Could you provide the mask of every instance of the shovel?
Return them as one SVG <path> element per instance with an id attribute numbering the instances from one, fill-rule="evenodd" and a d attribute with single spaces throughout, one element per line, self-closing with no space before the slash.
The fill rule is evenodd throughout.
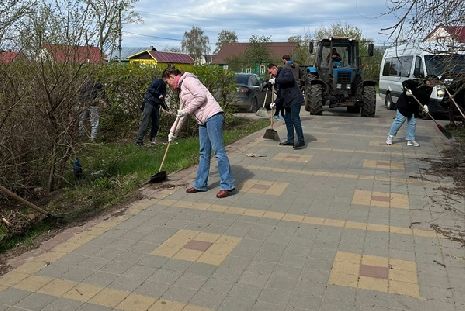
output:
<path id="1" fill-rule="evenodd" d="M 276 130 L 275 131 L 273 127 L 274 125 L 274 120 L 273 118 L 275 110 L 274 107 L 271 111 L 270 118 L 270 128 L 266 130 L 263 136 L 264 139 L 269 139 L 277 141 L 280 141 L 280 138 Z M 272 86 L 272 102 L 274 102 L 274 86 Z"/>
<path id="2" fill-rule="evenodd" d="M 167 179 L 167 175 L 166 171 L 162 171 L 162 168 L 166 158 L 170 145 L 171 142 L 168 142 L 168 143 L 165 150 L 164 155 L 162 159 L 158 172 L 151 176 L 149 180 L 149 183 L 160 183 L 166 180 Z M 178 123 L 180 119 L 180 117 L 177 117 L 176 119 L 174 128 L 176 128 Z"/>

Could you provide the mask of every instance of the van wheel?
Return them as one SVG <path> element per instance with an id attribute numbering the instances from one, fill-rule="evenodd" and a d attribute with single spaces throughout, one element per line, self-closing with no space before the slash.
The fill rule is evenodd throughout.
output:
<path id="1" fill-rule="evenodd" d="M 389 110 L 394 110 L 395 108 L 395 106 L 393 102 L 392 101 L 392 97 L 390 93 L 387 93 L 385 97 L 385 107 Z"/>

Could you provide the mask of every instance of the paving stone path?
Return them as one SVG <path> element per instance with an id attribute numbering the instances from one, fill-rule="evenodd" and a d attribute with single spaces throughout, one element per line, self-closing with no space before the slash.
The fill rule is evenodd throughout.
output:
<path id="1" fill-rule="evenodd" d="M 302 110 L 303 127 L 308 145 L 305 149 L 296 150 L 262 138 L 264 129 L 228 147 L 238 190 L 234 196 L 219 200 L 215 196 L 219 186 L 215 168 L 212 164 L 211 191 L 187 195 L 184 186 L 195 176 L 195 167 L 172 175 L 169 182 L 179 186 L 159 189 L 148 188 L 141 190 L 145 198 L 130 205 L 124 212 L 99 218 L 83 226 L 67 230 L 36 249 L 11 261 L 16 268 L 0 278 L 0 310 L 182 310 L 186 311 L 217 310 L 422 310 L 465 310 L 465 248 L 432 230 L 431 223 L 450 226 L 465 224 L 465 218 L 444 211 L 440 187 L 451 187 L 451 180 L 424 175 L 428 164 L 422 158 L 438 158 L 445 142 L 430 121 L 419 121 L 417 129 L 420 148 L 407 147 L 399 135 L 392 146 L 385 146 L 384 141 L 394 113 L 379 105 L 376 118 L 363 118 L 337 110 L 325 111 L 323 116 L 310 116 Z M 447 202 L 465 214 L 464 201 Z M 277 128 L 281 139 L 286 138 L 283 124 Z"/>

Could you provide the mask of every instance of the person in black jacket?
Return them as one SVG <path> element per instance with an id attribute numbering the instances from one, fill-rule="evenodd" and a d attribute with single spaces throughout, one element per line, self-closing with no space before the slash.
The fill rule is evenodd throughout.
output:
<path id="1" fill-rule="evenodd" d="M 402 83 L 403 91 L 397 102 L 397 112 L 388 134 L 386 141 L 386 145 L 392 145 L 392 140 L 404 122 L 407 120 L 407 127 L 406 134 L 407 146 L 413 146 L 418 147 L 420 146 L 416 139 L 416 119 L 418 116 L 421 108 L 427 113 L 429 110 L 427 105 L 430 99 L 430 97 L 435 77 L 429 76 L 424 79 L 412 79 L 406 80 Z"/>
<path id="2" fill-rule="evenodd" d="M 292 72 L 289 68 L 279 68 L 274 64 L 268 64 L 268 73 L 273 77 L 269 79 L 269 83 L 277 85 L 277 98 L 276 102 L 280 103 L 284 108 L 285 113 L 284 118 L 288 133 L 287 136 L 287 140 L 280 143 L 280 145 L 293 145 L 295 149 L 300 149 L 305 146 L 305 142 L 301 124 L 300 113 L 301 105 L 305 101 Z M 294 129 L 297 135 L 297 143 L 294 139 Z"/>
<path id="3" fill-rule="evenodd" d="M 152 144 L 156 144 L 156 137 L 159 127 L 160 107 L 167 111 L 168 109 L 165 103 L 166 91 L 166 86 L 163 80 L 158 78 L 155 78 L 150 85 L 145 94 L 143 103 L 141 120 L 136 140 L 136 145 L 143 146 L 143 139 L 150 120 L 151 120 L 150 140 Z"/>

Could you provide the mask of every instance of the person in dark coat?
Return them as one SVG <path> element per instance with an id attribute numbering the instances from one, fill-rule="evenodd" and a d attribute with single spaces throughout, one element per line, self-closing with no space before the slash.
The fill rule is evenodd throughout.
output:
<path id="1" fill-rule="evenodd" d="M 429 112 L 427 104 L 429 103 L 430 97 L 433 87 L 434 77 L 429 76 L 424 79 L 412 79 L 406 80 L 402 83 L 403 91 L 397 102 L 397 112 L 388 134 L 386 141 L 386 145 L 392 145 L 392 140 L 404 122 L 407 121 L 407 127 L 406 134 L 407 146 L 413 146 L 418 147 L 420 146 L 416 139 L 416 119 L 418 116 L 421 108 L 425 113 Z"/>
<path id="2" fill-rule="evenodd" d="M 166 91 L 166 86 L 163 80 L 156 77 L 151 83 L 145 94 L 143 104 L 141 120 L 136 140 L 136 144 L 142 146 L 145 133 L 147 129 L 148 125 L 151 119 L 150 140 L 152 144 L 156 144 L 156 136 L 159 129 L 160 107 L 162 107 L 166 112 L 168 109 L 165 103 Z"/>
<path id="3" fill-rule="evenodd" d="M 284 118 L 288 133 L 287 134 L 287 140 L 280 143 L 280 145 L 293 145 L 295 149 L 300 149 L 305 146 L 305 142 L 301 124 L 300 113 L 301 106 L 304 102 L 304 98 L 300 90 L 292 72 L 289 68 L 279 68 L 274 64 L 268 64 L 268 73 L 273 77 L 269 79 L 269 83 L 277 85 L 277 98 L 276 102 L 280 103 L 284 108 L 285 113 Z M 297 141 L 294 140 L 294 129 L 297 136 Z"/>
<path id="4" fill-rule="evenodd" d="M 79 116 L 79 132 L 82 137 L 86 133 L 85 124 L 86 120 L 89 119 L 91 128 L 90 135 L 91 140 L 93 141 L 97 138 L 97 134 L 99 126 L 99 109 L 105 106 L 105 93 L 103 84 L 97 81 L 92 78 L 88 78 L 82 85 L 79 90 L 79 104 L 83 110 L 81 112 Z"/>

